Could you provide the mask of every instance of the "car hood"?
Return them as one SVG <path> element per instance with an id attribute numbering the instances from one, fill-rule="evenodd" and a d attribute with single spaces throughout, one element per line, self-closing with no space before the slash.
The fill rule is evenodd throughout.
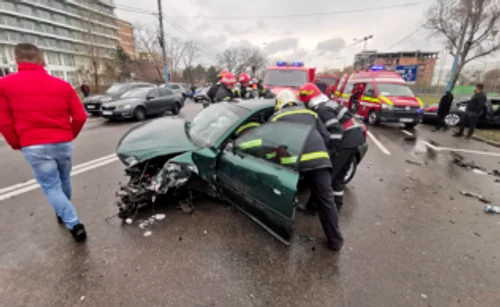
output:
<path id="1" fill-rule="evenodd" d="M 164 117 L 133 128 L 122 137 L 117 147 L 116 152 L 122 161 L 130 157 L 133 157 L 140 163 L 156 157 L 195 150 L 200 148 L 191 142 L 185 132 L 185 121 L 181 119 L 175 119 Z"/>
<path id="2" fill-rule="evenodd" d="M 384 96 L 384 98 L 385 98 L 392 102 L 394 106 L 405 106 L 416 107 L 420 107 L 420 104 L 416 97 L 409 97 L 389 96 Z"/>
<path id="3" fill-rule="evenodd" d="M 135 105 L 133 104 L 138 104 L 144 101 L 146 99 L 136 98 L 123 98 L 125 99 L 121 99 L 108 103 L 104 103 L 105 106 L 121 106 L 129 104 Z"/>
<path id="4" fill-rule="evenodd" d="M 118 99 L 121 96 L 119 95 L 112 95 L 106 94 L 103 94 L 99 95 L 94 95 L 90 96 L 83 101 L 85 102 L 92 103 L 96 103 L 101 102 L 102 99 L 110 97 L 114 100 Z"/>

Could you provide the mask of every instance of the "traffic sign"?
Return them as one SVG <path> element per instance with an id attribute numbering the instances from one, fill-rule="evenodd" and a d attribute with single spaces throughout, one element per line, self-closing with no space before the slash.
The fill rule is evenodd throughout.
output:
<path id="1" fill-rule="evenodd" d="M 416 82 L 417 76 L 418 65 L 400 65 L 396 67 L 396 72 L 398 72 L 405 81 L 409 84 L 413 84 Z"/>

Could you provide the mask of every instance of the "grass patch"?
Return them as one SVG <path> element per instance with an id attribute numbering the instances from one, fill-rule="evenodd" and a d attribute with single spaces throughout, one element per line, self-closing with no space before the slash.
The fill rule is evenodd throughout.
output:
<path id="1" fill-rule="evenodd" d="M 483 138 L 487 140 L 495 142 L 500 143 L 500 130 L 496 129 L 476 129 L 474 133 L 478 136 Z"/>
<path id="2" fill-rule="evenodd" d="M 416 97 L 420 98 L 424 105 L 427 106 L 435 104 L 438 104 L 440 100 L 440 97 L 438 96 L 432 95 L 425 95 L 421 96 L 418 96 Z"/>

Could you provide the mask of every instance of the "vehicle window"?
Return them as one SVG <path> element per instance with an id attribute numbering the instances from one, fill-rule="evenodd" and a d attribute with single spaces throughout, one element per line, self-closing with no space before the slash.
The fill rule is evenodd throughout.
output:
<path id="1" fill-rule="evenodd" d="M 323 94 L 325 94 L 328 87 L 327 83 L 323 82 L 315 82 L 315 84 L 320 90 Z"/>
<path id="2" fill-rule="evenodd" d="M 366 85 L 364 95 L 370 97 L 376 97 L 374 88 L 373 84 L 370 83 Z"/>
<path id="3" fill-rule="evenodd" d="M 160 96 L 168 96 L 173 95 L 173 92 L 169 89 L 164 88 L 160 88 L 159 90 L 160 92 Z"/>
<path id="4" fill-rule="evenodd" d="M 319 80 L 326 83 L 331 86 L 333 86 L 335 84 L 336 80 L 337 79 L 333 78 L 320 77 Z"/>
<path id="5" fill-rule="evenodd" d="M 383 84 L 379 83 L 378 85 L 377 83 L 378 92 L 380 96 L 389 96 L 408 97 L 415 97 L 413 93 L 410 88 L 406 85 L 402 84 Z"/>
<path id="6" fill-rule="evenodd" d="M 237 139 L 234 144 L 236 150 L 240 151 L 257 158 L 290 168 L 295 168 L 298 156 L 300 155 L 304 142 L 307 138 L 311 128 L 306 125 L 301 125 L 289 122 L 280 122 L 278 123 L 268 123 L 259 127 L 249 131 Z"/>
<path id="7" fill-rule="evenodd" d="M 114 95 L 119 94 L 121 94 L 127 91 L 128 87 L 126 84 L 114 84 L 116 85 L 112 85 L 107 91 L 106 89 L 106 94 Z"/>
<path id="8" fill-rule="evenodd" d="M 308 82 L 308 72 L 305 70 L 280 70 L 276 69 L 274 70 L 268 70 L 265 78 L 264 83 L 269 86 L 286 86 L 299 87 Z"/>
<path id="9" fill-rule="evenodd" d="M 177 84 L 171 84 L 170 88 L 171 86 L 171 89 L 180 89 L 180 86 Z"/>
<path id="10" fill-rule="evenodd" d="M 196 145 L 209 147 L 213 145 L 231 128 L 246 114 L 240 114 L 235 111 L 236 107 L 231 108 L 228 104 L 222 103 L 218 103 L 204 109 L 194 117 L 187 130 L 187 134 Z"/>
<path id="11" fill-rule="evenodd" d="M 159 91 L 157 88 L 155 89 L 150 90 L 150 91 L 147 96 L 150 97 L 156 98 L 159 97 Z"/>
<path id="12" fill-rule="evenodd" d="M 146 98 L 151 89 L 149 88 L 137 88 L 129 91 L 122 95 L 122 98 Z"/>
<path id="13" fill-rule="evenodd" d="M 355 84 L 352 83 L 347 83 L 345 89 L 344 88 L 343 94 L 351 94 L 353 89 L 353 85 Z"/>

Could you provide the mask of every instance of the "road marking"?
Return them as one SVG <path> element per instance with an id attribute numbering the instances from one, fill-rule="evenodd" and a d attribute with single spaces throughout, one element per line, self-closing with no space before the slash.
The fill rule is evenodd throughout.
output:
<path id="1" fill-rule="evenodd" d="M 423 144 L 432 149 L 435 151 L 439 151 L 441 150 L 437 147 L 426 141 L 423 141 Z"/>
<path id="2" fill-rule="evenodd" d="M 7 187 L 0 189 L 0 201 L 6 200 L 15 196 L 23 194 L 36 189 L 41 188 L 34 179 L 21 183 L 17 184 Z M 114 162 L 118 160 L 118 158 L 115 154 L 111 154 L 106 156 L 96 159 L 74 166 L 71 173 L 71 177 L 91 170 Z"/>
<path id="3" fill-rule="evenodd" d="M 372 141 L 376 144 L 383 153 L 387 155 L 391 155 L 391 154 L 383 144 L 376 138 L 375 137 L 370 131 L 368 131 L 368 135 Z"/>
<path id="4" fill-rule="evenodd" d="M 409 136 L 413 136 L 414 135 L 410 132 L 406 130 L 401 130 L 402 132 Z"/>
<path id="5" fill-rule="evenodd" d="M 426 141 L 423 141 L 423 145 L 424 144 L 428 147 L 436 151 L 441 151 L 460 152 L 482 155 L 500 157 L 500 153 L 488 152 L 484 151 L 480 151 L 465 149 L 456 148 L 442 147 L 433 145 Z"/>

